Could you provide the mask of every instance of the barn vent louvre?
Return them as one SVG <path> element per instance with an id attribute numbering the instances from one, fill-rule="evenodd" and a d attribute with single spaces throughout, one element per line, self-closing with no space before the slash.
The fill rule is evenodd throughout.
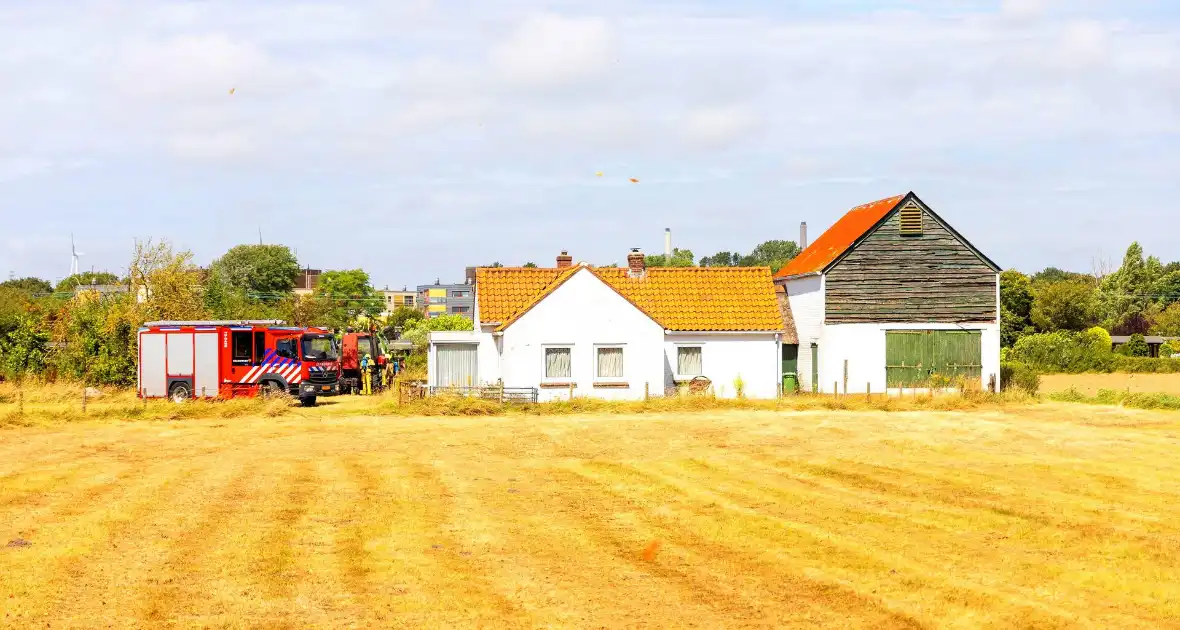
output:
<path id="1" fill-rule="evenodd" d="M 923 228 L 923 214 L 920 207 L 913 203 L 909 203 L 900 209 L 900 233 L 906 235 L 918 235 L 922 234 Z"/>

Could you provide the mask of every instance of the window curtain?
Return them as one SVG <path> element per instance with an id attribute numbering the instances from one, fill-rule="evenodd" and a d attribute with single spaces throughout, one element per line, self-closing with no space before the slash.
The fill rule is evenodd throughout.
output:
<path id="1" fill-rule="evenodd" d="M 598 348 L 597 378 L 623 378 L 623 348 Z"/>
<path id="2" fill-rule="evenodd" d="M 567 378 L 571 377 L 571 348 L 545 348 L 545 378 Z"/>
<path id="3" fill-rule="evenodd" d="M 678 354 L 677 375 L 697 376 L 703 374 L 702 355 L 702 349 L 699 347 L 682 347 L 678 349 Z"/>
<path id="4" fill-rule="evenodd" d="M 477 386 L 476 357 L 477 346 L 472 344 L 439 344 L 436 351 L 438 387 L 468 387 Z"/>

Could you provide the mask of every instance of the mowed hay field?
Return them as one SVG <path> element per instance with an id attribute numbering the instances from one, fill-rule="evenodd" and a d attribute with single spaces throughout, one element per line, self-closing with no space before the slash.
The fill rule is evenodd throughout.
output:
<path id="1" fill-rule="evenodd" d="M 1095 396 L 1100 389 L 1106 389 L 1136 393 L 1164 393 L 1180 395 L 1180 373 L 1162 374 L 1145 373 L 1137 374 L 1116 373 L 1114 374 L 1054 374 L 1041 376 L 1041 392 L 1050 394 L 1073 389 L 1088 396 Z"/>
<path id="2" fill-rule="evenodd" d="M 994 627 L 1180 628 L 1180 414 L 1044 403 L 1010 409 L 961 412 L 809 412 L 729 411 L 674 415 L 460 418 L 295 417 L 73 424 L 0 430 L 0 618 L 6 627 L 427 627 L 431 628 L 628 627 Z"/>

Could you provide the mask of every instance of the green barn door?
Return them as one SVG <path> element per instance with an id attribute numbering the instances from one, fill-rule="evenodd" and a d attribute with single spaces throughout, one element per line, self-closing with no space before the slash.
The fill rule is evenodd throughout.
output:
<path id="1" fill-rule="evenodd" d="M 898 331 L 886 331 L 886 387 L 891 388 L 914 387 L 927 381 L 931 366 L 929 336 L 925 330 L 900 330 Z"/>
<path id="2" fill-rule="evenodd" d="M 961 378 L 967 381 L 981 381 L 981 331 L 955 330 L 936 330 L 931 332 L 933 355 L 933 373 L 941 377 L 944 382 L 951 385 Z"/>
<path id="3" fill-rule="evenodd" d="M 886 332 L 886 364 L 887 388 L 927 386 L 935 374 L 948 385 L 960 377 L 967 380 L 981 380 L 981 331 L 959 330 L 901 330 Z"/>

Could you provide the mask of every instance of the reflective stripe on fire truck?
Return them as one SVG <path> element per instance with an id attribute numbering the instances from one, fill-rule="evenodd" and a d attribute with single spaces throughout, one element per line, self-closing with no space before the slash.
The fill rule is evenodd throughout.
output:
<path id="1" fill-rule="evenodd" d="M 269 349 L 264 356 L 263 364 L 252 368 L 238 383 L 256 383 L 265 374 L 277 374 L 285 379 L 290 384 L 297 384 L 301 382 L 301 363 L 291 359 L 283 359 L 278 357 Z"/>

